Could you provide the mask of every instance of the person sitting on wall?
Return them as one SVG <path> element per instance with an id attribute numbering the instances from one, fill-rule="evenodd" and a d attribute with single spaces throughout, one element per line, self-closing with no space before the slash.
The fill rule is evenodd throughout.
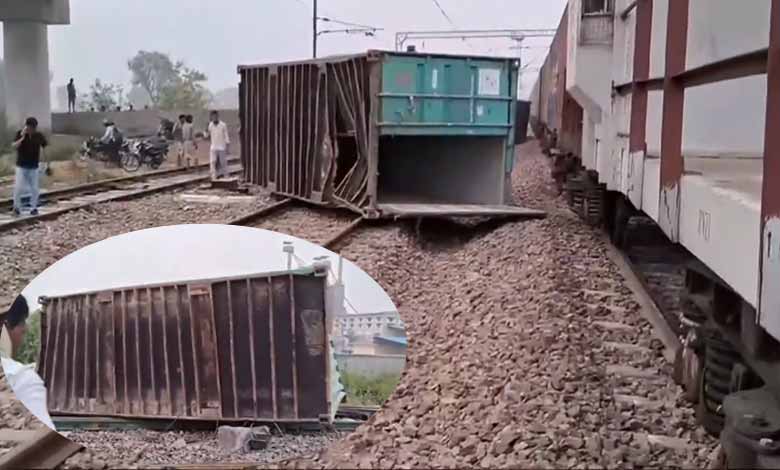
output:
<path id="1" fill-rule="evenodd" d="M 0 359 L 5 377 L 17 397 L 34 416 L 51 429 L 57 431 L 48 412 L 47 399 L 47 394 L 44 382 L 35 370 L 35 365 L 25 365 L 14 360 L 24 342 L 27 327 L 26 323 L 29 316 L 29 309 L 27 301 L 23 296 L 19 295 L 8 310 L 0 316 Z"/>

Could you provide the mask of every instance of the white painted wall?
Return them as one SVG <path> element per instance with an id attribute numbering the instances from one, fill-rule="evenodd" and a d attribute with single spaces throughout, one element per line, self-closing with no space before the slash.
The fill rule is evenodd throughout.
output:
<path id="1" fill-rule="evenodd" d="M 683 152 L 685 156 L 717 156 L 743 158 L 762 158 L 763 152 L 767 90 L 766 76 L 762 75 L 706 85 L 687 89 L 685 98 L 683 138 Z"/>
<path id="2" fill-rule="evenodd" d="M 651 43 L 650 78 L 663 77 L 665 73 L 666 38 L 669 2 L 671 0 L 653 0 L 653 10 L 652 33 Z"/>
<path id="3" fill-rule="evenodd" d="M 572 96 L 590 115 L 591 120 L 595 123 L 601 123 L 603 113 L 609 108 L 611 99 L 611 85 L 612 47 L 603 45 L 579 45 L 580 30 L 582 26 L 581 17 L 581 0 L 570 0 L 569 5 L 568 44 L 567 73 L 566 89 Z"/>
<path id="4" fill-rule="evenodd" d="M 596 155 L 596 125 L 592 118 L 591 114 L 586 110 L 584 110 L 583 115 L 582 149 L 582 153 L 581 157 L 583 165 L 587 168 L 592 169 L 596 169 L 597 160 Z"/>
<path id="5" fill-rule="evenodd" d="M 769 35 L 769 20 L 771 0 L 690 0 L 689 9 L 687 68 L 694 68 L 709 63 L 740 55 L 768 47 Z"/>
<path id="6" fill-rule="evenodd" d="M 625 21 L 616 16 L 614 27 L 614 38 L 612 64 L 612 77 L 616 84 L 627 83 L 633 79 L 633 70 L 634 46 L 636 23 L 636 8 L 627 18 Z M 616 3 L 616 12 L 621 12 L 630 4 L 632 0 L 618 0 Z"/>
<path id="7" fill-rule="evenodd" d="M 694 175 L 684 175 L 681 186 L 680 243 L 715 272 L 749 303 L 755 307 L 758 289 L 758 269 L 760 233 L 760 206 L 746 198 L 742 192 L 716 187 L 712 179 Z M 702 228 L 702 222 L 705 217 L 709 227 L 705 232 Z"/>
<path id="8" fill-rule="evenodd" d="M 647 215 L 657 223 L 659 219 L 660 177 L 660 159 L 656 158 L 645 158 L 644 163 L 642 193 L 642 201 L 640 209 Z"/>
<path id="9" fill-rule="evenodd" d="M 25 119 L 30 116 L 36 117 L 41 128 L 45 130 L 51 129 L 51 116 L 48 35 L 47 26 L 42 23 L 6 21 L 3 25 L 4 39 L 4 55 L 6 76 L 7 98 L 6 114 L 10 126 L 20 128 Z"/>
<path id="10" fill-rule="evenodd" d="M 663 91 L 648 91 L 648 98 L 646 128 L 646 138 L 648 155 L 655 156 L 660 156 L 661 148 L 662 119 L 663 115 Z"/>

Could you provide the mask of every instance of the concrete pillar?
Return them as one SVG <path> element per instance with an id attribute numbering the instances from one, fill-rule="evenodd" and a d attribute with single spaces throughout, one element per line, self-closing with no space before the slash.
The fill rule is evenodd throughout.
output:
<path id="1" fill-rule="evenodd" d="M 38 120 L 40 130 L 51 130 L 51 108 L 49 54 L 48 45 L 48 26 L 43 23 L 27 21 L 7 21 L 3 22 L 4 40 L 4 55 L 6 78 L 6 113 L 9 127 L 20 128 L 27 117 L 33 116 Z"/>

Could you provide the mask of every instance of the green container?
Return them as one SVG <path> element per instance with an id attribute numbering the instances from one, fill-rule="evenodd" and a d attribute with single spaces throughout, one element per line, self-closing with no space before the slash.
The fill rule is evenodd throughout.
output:
<path id="1" fill-rule="evenodd" d="M 517 94 L 517 69 L 514 60 L 386 53 L 382 58 L 381 116 L 380 125 L 382 135 L 463 135 L 512 136 L 515 119 L 514 104 Z"/>

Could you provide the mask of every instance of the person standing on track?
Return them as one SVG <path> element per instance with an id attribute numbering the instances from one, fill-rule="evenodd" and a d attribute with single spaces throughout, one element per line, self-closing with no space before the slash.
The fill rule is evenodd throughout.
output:
<path id="1" fill-rule="evenodd" d="M 227 176 L 228 172 L 227 155 L 229 151 L 230 141 L 227 125 L 219 119 L 219 115 L 217 111 L 211 111 L 210 116 L 210 122 L 208 126 L 207 135 L 211 142 L 210 155 L 211 173 L 213 181 Z"/>
<path id="2" fill-rule="evenodd" d="M 184 132 L 183 128 L 186 123 L 186 115 L 182 114 L 178 116 L 178 119 L 174 126 L 173 131 L 173 137 L 176 143 L 177 161 L 177 166 L 181 167 L 183 162 L 183 158 L 185 153 L 184 144 Z"/>
<path id="3" fill-rule="evenodd" d="M 39 167 L 43 150 L 48 144 L 47 139 L 37 130 L 38 122 L 36 118 L 32 117 L 26 119 L 24 128 L 17 132 L 12 146 L 17 150 L 16 170 L 13 197 L 13 212 L 16 217 L 22 214 L 22 197 L 23 191 L 28 190 L 30 194 L 30 215 L 38 215 L 39 189 Z"/>
<path id="4" fill-rule="evenodd" d="M 195 159 L 195 165 L 197 165 L 197 157 L 194 153 L 194 138 L 193 119 L 192 115 L 186 115 L 184 124 L 182 126 L 182 130 L 183 150 L 187 166 L 191 166 L 191 158 Z"/>
<path id="5" fill-rule="evenodd" d="M 71 78 L 67 86 L 68 104 L 68 113 L 72 113 L 76 111 L 76 90 L 73 77 Z"/>

